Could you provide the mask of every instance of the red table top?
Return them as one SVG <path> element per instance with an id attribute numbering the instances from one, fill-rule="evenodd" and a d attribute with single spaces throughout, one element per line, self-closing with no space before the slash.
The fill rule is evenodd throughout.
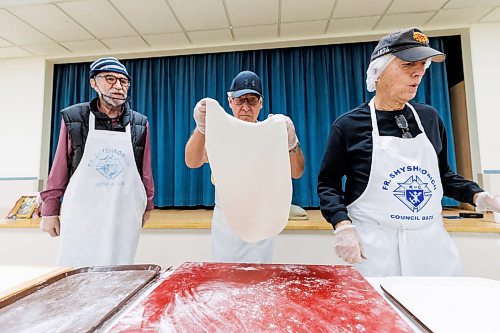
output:
<path id="1" fill-rule="evenodd" d="M 258 332 L 266 331 L 287 332 L 414 332 L 406 323 L 363 277 L 358 271 L 348 266 L 304 265 L 200 263 L 184 263 L 159 285 L 140 303 L 123 316 L 111 331 L 116 332 Z"/>

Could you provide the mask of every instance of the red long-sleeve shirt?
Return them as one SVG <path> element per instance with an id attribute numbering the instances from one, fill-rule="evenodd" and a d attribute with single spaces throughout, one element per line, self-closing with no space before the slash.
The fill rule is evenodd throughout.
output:
<path id="1" fill-rule="evenodd" d="M 42 209 L 42 216 L 56 216 L 60 214 L 61 198 L 64 194 L 70 178 L 68 165 L 70 165 L 70 159 L 72 148 L 66 125 L 62 120 L 59 138 L 58 145 L 52 167 L 49 176 L 47 180 L 46 189 L 40 193 L 43 202 Z M 149 134 L 149 122 L 146 125 L 146 137 L 144 149 L 144 154 L 142 164 L 142 171 L 141 178 L 145 188 L 147 199 L 146 212 L 154 209 L 153 199 L 154 195 L 154 185 L 151 164 L 151 152 Z"/>

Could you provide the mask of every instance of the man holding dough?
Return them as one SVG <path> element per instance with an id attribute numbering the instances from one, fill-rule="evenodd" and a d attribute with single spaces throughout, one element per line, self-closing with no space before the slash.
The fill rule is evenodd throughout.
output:
<path id="1" fill-rule="evenodd" d="M 266 239 L 251 243 L 246 242 L 236 235 L 229 224 L 220 203 L 216 191 L 216 197 L 212 225 L 212 260 L 220 262 L 239 262 L 268 263 L 272 260 L 274 238 Z M 254 73 L 250 71 L 242 71 L 234 79 L 227 94 L 229 105 L 235 118 L 255 124 L 263 105 L 262 88 L 260 78 Z M 196 127 L 185 148 L 185 157 L 186 165 L 191 168 L 197 168 L 208 162 L 207 154 L 205 146 L 206 100 L 202 99 L 196 105 L 193 112 L 193 116 L 196 122 Z M 301 177 L 304 167 L 304 158 L 295 132 L 295 128 L 290 118 L 286 116 L 286 123 L 290 166 L 292 179 Z M 248 198 L 249 206 L 253 198 Z"/>

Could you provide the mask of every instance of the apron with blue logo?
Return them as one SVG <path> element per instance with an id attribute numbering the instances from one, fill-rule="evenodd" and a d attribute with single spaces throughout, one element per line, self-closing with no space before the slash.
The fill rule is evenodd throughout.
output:
<path id="1" fill-rule="evenodd" d="M 368 259 L 355 266 L 365 276 L 463 276 L 462 268 L 457 249 L 443 225 L 441 214 L 442 210 L 441 201 L 443 194 L 437 156 L 433 146 L 427 137 L 417 113 L 408 102 L 407 105 L 413 113 L 421 133 L 414 138 L 408 139 L 379 135 L 373 99 L 369 103 L 371 113 L 373 146 L 371 170 L 367 187 L 360 197 L 347 207 L 349 215 L 356 227 L 365 253 Z"/>
<path id="2" fill-rule="evenodd" d="M 145 211 L 147 200 L 145 189 L 136 165 L 131 141 L 130 124 L 126 126 L 126 132 L 95 130 L 95 116 L 90 111 L 89 124 L 89 131 L 82 158 L 66 189 L 61 209 L 61 240 L 57 264 L 63 266 L 79 267 L 84 266 L 126 264 L 133 263 L 142 224 L 142 217 Z"/>

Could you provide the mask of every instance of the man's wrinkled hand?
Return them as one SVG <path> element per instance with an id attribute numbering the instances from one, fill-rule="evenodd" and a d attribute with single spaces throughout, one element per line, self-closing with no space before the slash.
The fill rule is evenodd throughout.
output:
<path id="1" fill-rule="evenodd" d="M 145 223 L 150 219 L 151 215 L 151 212 L 153 211 L 145 211 L 142 218 L 142 227 L 144 227 Z"/>
<path id="2" fill-rule="evenodd" d="M 56 237 L 60 235 L 60 221 L 58 216 L 50 216 L 48 217 L 42 217 L 42 220 L 40 224 L 40 229 L 48 233 L 52 237 Z"/>

